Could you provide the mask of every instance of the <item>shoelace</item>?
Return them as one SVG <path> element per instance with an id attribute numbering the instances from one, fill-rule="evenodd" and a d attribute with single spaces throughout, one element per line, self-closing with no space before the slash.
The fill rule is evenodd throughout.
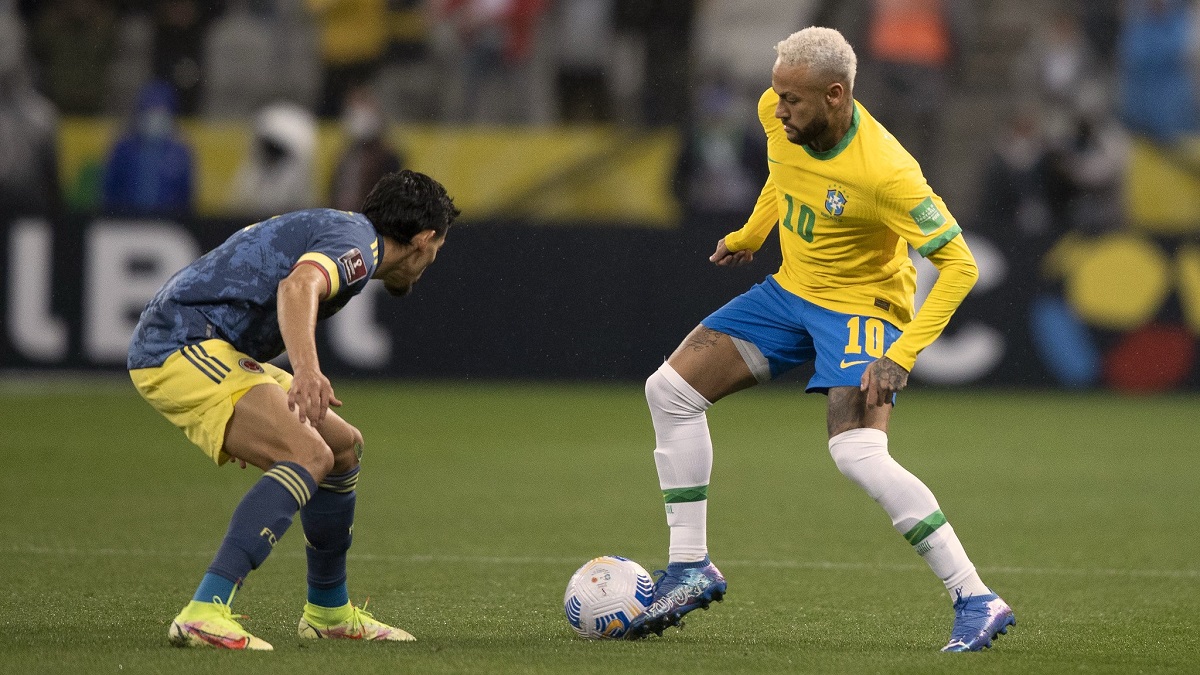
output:
<path id="1" fill-rule="evenodd" d="M 955 629 L 952 633 L 951 639 L 964 639 L 973 635 L 976 629 L 971 625 L 975 617 L 987 619 L 988 609 L 986 605 L 974 607 L 963 597 L 960 589 L 957 593 L 957 599 L 954 605 L 956 613 Z"/>
<path id="2" fill-rule="evenodd" d="M 248 615 L 232 613 L 231 605 L 235 594 L 238 589 L 238 585 L 236 583 L 230 594 L 228 601 L 224 601 L 218 596 L 213 596 L 212 600 L 213 604 L 217 606 L 219 612 L 223 618 L 235 622 L 242 619 L 249 619 Z"/>
<path id="3" fill-rule="evenodd" d="M 657 592 L 662 584 L 670 578 L 677 585 L 684 583 L 684 580 L 688 578 L 687 574 L 691 569 L 682 570 L 678 573 L 673 573 L 668 570 L 659 569 L 654 571 L 653 575 L 660 575 L 654 583 L 654 591 Z"/>
<path id="4" fill-rule="evenodd" d="M 676 587 L 683 584 L 687 574 L 681 574 L 673 573 L 668 570 L 659 569 L 654 571 L 654 575 L 660 575 L 654 583 L 653 590 L 655 598 L 659 597 L 661 587 L 670 580 Z"/>
<path id="5" fill-rule="evenodd" d="M 656 596 L 661 585 L 668 575 L 667 570 L 661 569 L 653 571 L 653 574 L 656 578 L 653 585 L 653 591 Z"/>
<path id="6" fill-rule="evenodd" d="M 969 605 L 969 600 L 971 596 L 964 598 L 963 595 L 962 589 L 955 589 L 956 599 L 953 604 L 956 614 L 964 611 Z"/>
<path id="7" fill-rule="evenodd" d="M 361 631 L 364 625 L 364 618 L 374 620 L 373 614 L 367 611 L 366 608 L 371 598 L 368 596 L 361 607 L 352 605 L 352 614 L 351 623 L 353 627 Z"/>

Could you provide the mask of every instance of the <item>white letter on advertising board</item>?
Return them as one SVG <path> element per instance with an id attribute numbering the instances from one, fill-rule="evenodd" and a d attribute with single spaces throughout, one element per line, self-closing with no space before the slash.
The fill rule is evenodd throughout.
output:
<path id="1" fill-rule="evenodd" d="M 52 314 L 53 230 L 49 223 L 41 219 L 23 219 L 14 223 L 10 232 L 8 268 L 9 314 L 7 321 L 13 346 L 24 356 L 30 359 L 43 362 L 61 361 L 68 353 L 68 330 L 64 320 Z"/>
<path id="2" fill-rule="evenodd" d="M 130 338 L 141 311 L 161 286 L 177 271 L 199 257 L 198 246 L 193 237 L 180 226 L 165 221 L 99 221 L 88 229 L 84 295 L 84 345 L 88 358 L 97 363 L 125 362 Z"/>

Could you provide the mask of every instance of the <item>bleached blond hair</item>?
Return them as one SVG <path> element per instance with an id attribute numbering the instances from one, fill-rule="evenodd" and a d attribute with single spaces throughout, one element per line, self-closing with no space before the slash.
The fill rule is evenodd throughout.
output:
<path id="1" fill-rule="evenodd" d="M 797 31 L 778 43 L 775 48 L 777 53 L 777 62 L 789 66 L 804 65 L 819 73 L 826 75 L 836 81 L 843 82 L 852 92 L 857 68 L 857 59 L 852 47 L 840 32 L 831 28 L 813 26 Z"/>

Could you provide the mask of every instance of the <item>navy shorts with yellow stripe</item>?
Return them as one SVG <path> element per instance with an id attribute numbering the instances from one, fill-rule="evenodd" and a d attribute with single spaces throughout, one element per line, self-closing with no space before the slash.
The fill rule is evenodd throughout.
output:
<path id="1" fill-rule="evenodd" d="M 774 278 L 768 277 L 705 318 L 701 323 L 706 327 L 754 345 L 769 365 L 771 379 L 814 360 L 815 371 L 805 391 L 823 393 L 836 386 L 858 386 L 868 364 L 880 357 L 902 333 L 896 326 L 879 318 L 838 312 L 821 307 L 782 288 Z"/>
<path id="2" fill-rule="evenodd" d="M 225 432 L 236 402 L 251 388 L 259 384 L 277 384 L 287 390 L 291 387 L 292 375 L 268 363 L 261 363 L 238 351 L 229 343 L 214 339 L 183 347 L 169 356 L 161 366 L 130 370 L 130 377 L 141 395 L 158 411 L 183 431 L 189 440 L 199 447 L 220 466 L 231 458 L 223 449 Z"/>

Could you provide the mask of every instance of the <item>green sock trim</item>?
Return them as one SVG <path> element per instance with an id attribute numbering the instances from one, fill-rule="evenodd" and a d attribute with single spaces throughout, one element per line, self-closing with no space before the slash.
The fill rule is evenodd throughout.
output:
<path id="1" fill-rule="evenodd" d="M 921 521 L 904 535 L 906 539 L 910 544 L 915 546 L 922 541 L 947 522 L 945 516 L 939 509 Z"/>
<path id="2" fill-rule="evenodd" d="M 707 500 L 707 485 L 693 487 L 669 489 L 663 490 L 664 502 L 668 504 L 702 501 Z"/>

